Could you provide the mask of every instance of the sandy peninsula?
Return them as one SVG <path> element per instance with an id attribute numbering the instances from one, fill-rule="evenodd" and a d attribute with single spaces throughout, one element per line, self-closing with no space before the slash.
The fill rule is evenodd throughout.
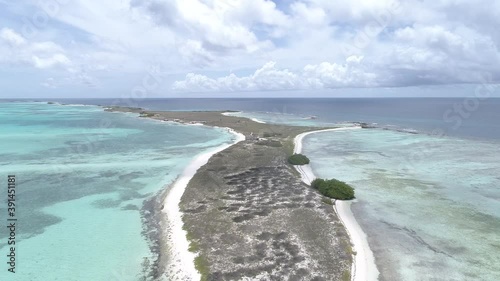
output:
<path id="1" fill-rule="evenodd" d="M 199 168 L 206 164 L 213 155 L 245 139 L 244 135 L 232 131 L 229 131 L 235 135 L 235 139 L 233 143 L 221 146 L 211 151 L 197 156 L 185 169 L 181 175 L 169 189 L 163 203 L 164 207 L 163 211 L 165 215 L 165 220 L 164 224 L 169 226 L 165 228 L 166 236 L 166 242 L 169 250 L 167 254 L 168 258 L 166 262 L 166 272 L 169 277 L 169 280 L 190 281 L 200 280 L 200 274 L 193 264 L 197 254 L 189 251 L 189 242 L 187 239 L 187 234 L 183 227 L 182 216 L 179 206 L 182 196 L 189 182 Z"/>
<path id="2" fill-rule="evenodd" d="M 351 202 L 349 201 L 336 200 L 333 207 L 342 222 L 347 229 L 356 253 L 352 267 L 352 281 L 374 281 L 378 280 L 379 272 L 376 265 L 373 253 L 370 249 L 366 235 L 362 230 L 360 226 L 357 222 L 350 208 Z M 348 127 L 346 128 L 339 128 L 320 130 L 299 134 L 295 139 L 294 153 L 302 153 L 302 144 L 304 137 L 311 134 L 332 131 L 346 130 L 361 129 L 361 127 Z M 304 183 L 309 184 L 316 178 L 310 165 L 305 165 L 301 166 L 294 166 L 299 172 Z"/>
<path id="3" fill-rule="evenodd" d="M 287 163 L 287 157 L 293 153 L 297 135 L 318 130 L 318 128 L 300 127 L 260 123 L 249 119 L 225 115 L 220 112 L 147 112 L 136 110 L 141 116 L 168 122 L 178 122 L 186 124 L 201 124 L 209 126 L 229 128 L 242 135 L 234 143 L 200 156 L 189 165 L 181 176 L 158 201 L 164 204 L 156 211 L 163 220 L 161 226 L 159 258 L 157 262 L 158 276 L 167 276 L 171 280 L 350 280 L 354 254 L 348 233 L 330 201 L 302 181 L 300 173 Z"/>

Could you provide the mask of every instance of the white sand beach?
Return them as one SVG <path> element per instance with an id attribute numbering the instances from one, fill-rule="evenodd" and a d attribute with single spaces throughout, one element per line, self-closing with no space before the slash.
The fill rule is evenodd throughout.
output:
<path id="1" fill-rule="evenodd" d="M 251 120 L 257 123 L 265 124 L 266 122 L 263 121 L 256 118 L 250 118 Z"/>
<path id="2" fill-rule="evenodd" d="M 348 232 L 354 247 L 354 251 L 356 252 L 352 269 L 351 281 L 371 281 L 378 280 L 379 272 L 376 266 L 373 254 L 369 246 L 366 235 L 357 222 L 350 208 L 351 202 L 348 201 L 336 200 L 334 207 L 335 210 Z M 321 130 L 303 133 L 298 135 L 294 140 L 294 153 L 301 153 L 302 149 L 302 141 L 304 137 L 310 134 L 329 131 L 349 130 L 360 129 L 360 127 L 348 127 L 344 128 L 340 128 Z M 302 181 L 309 184 L 316 178 L 309 164 L 301 166 L 294 166 L 301 175 Z"/>
<path id="3" fill-rule="evenodd" d="M 239 116 L 236 114 L 240 112 L 224 112 L 220 114 L 223 114 L 221 115 L 230 116 L 235 116 L 249 119 L 257 123 L 266 124 L 266 122 L 258 119 L 256 118 L 252 118 L 243 116 Z"/>
<path id="4" fill-rule="evenodd" d="M 183 228 L 182 213 L 180 210 L 179 205 L 182 196 L 189 182 L 199 168 L 206 164 L 211 157 L 215 154 L 241 141 L 245 140 L 245 136 L 228 128 L 228 131 L 236 135 L 236 140 L 232 143 L 221 146 L 212 151 L 199 155 L 185 168 L 183 172 L 170 189 L 168 194 L 164 201 L 164 207 L 163 211 L 167 219 L 169 229 L 165 229 L 166 233 L 167 243 L 169 247 L 167 270 L 169 280 L 190 281 L 200 280 L 200 274 L 195 268 L 194 261 L 196 254 L 189 251 L 189 243 L 186 236 L 186 232 Z"/>

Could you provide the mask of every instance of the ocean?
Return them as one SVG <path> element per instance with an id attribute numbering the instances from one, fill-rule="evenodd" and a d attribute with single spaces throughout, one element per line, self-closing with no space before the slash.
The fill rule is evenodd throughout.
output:
<path id="1" fill-rule="evenodd" d="M 4 225 L 0 230 L 0 280 L 33 281 L 64 280 L 122 281 L 127 280 L 142 280 L 143 265 L 153 263 L 156 255 L 149 246 L 153 246 L 142 232 L 145 228 L 142 219 L 145 211 L 145 202 L 173 182 L 195 156 L 231 142 L 234 137 L 225 130 L 199 126 L 187 126 L 139 118 L 134 114 L 104 112 L 101 108 L 94 106 L 65 106 L 40 103 L 0 103 L 0 174 L 3 181 L 0 196 L 2 202 L 7 201 L 7 175 L 14 175 L 17 181 L 15 203 L 16 232 L 14 245 L 7 245 L 7 240 L 11 235 Z M 11 246 L 16 246 L 16 273 L 8 272 L 7 256 Z M 7 204 L 0 204 L 0 217 L 6 225 Z"/>
<path id="2" fill-rule="evenodd" d="M 352 206 L 353 213 L 367 235 L 381 275 L 379 280 L 500 280 L 500 139 L 500 99 L 423 98 L 345 99 L 181 99 L 123 100 L 118 99 L 52 100 L 60 103 L 114 105 L 141 107 L 152 110 L 237 110 L 236 115 L 273 123 L 313 126 L 343 126 L 352 122 L 365 122 L 376 128 L 322 133 L 307 136 L 304 140 L 304 153 L 309 156 L 314 173 L 321 177 L 332 177 L 348 182 L 356 188 L 356 199 Z M 40 200 L 43 206 L 34 205 L 34 227 L 39 224 L 43 226 L 26 233 L 27 241 L 34 239 L 31 247 L 40 251 L 39 256 L 51 245 L 58 246 L 59 240 L 47 239 L 46 233 L 57 236 L 63 229 L 75 229 L 59 235 L 77 236 L 82 232 L 66 222 L 79 221 L 80 212 L 70 210 L 91 210 L 89 222 L 108 210 L 114 223 L 116 214 L 127 215 L 128 211 L 116 211 L 126 203 L 115 206 L 120 199 L 117 174 L 114 182 L 98 175 L 96 169 L 106 168 L 108 172 L 119 170 L 126 175 L 131 173 L 145 183 L 150 182 L 149 192 L 158 191 L 165 183 L 173 180 L 178 173 L 195 154 L 227 141 L 230 137 L 214 129 L 178 126 L 184 128 L 175 137 L 196 142 L 195 148 L 190 152 L 182 142 L 163 142 L 172 126 L 114 113 L 105 113 L 94 107 L 68 107 L 30 104 L 54 110 L 57 116 L 50 117 L 42 116 L 38 124 L 28 110 L 17 116 L 9 112 L 11 105 L 0 104 L 4 120 L 0 126 L 6 126 L 11 138 L 1 135 L 2 167 L 10 168 L 9 172 L 31 171 L 28 178 L 37 188 L 33 202 Z M 114 152 L 111 145 L 86 157 L 51 158 L 67 145 L 63 139 L 77 133 L 65 132 L 70 127 L 85 135 L 95 133 L 74 128 L 80 126 L 86 127 L 90 123 L 79 120 L 81 112 L 70 118 L 62 118 L 64 110 L 88 110 L 87 118 L 93 121 L 102 119 L 101 114 L 112 116 L 116 122 L 127 122 L 107 134 L 103 143 L 121 142 L 122 149 Z M 79 174 L 76 182 L 67 181 L 70 177 L 63 177 L 57 189 L 63 195 L 68 185 L 82 192 L 90 188 L 88 196 L 61 198 L 57 203 L 49 200 L 52 193 L 50 166 L 74 163 Z M 140 270 L 140 261 L 148 251 L 144 239 L 136 239 L 143 243 L 130 263 L 136 265 L 129 270 Z M 142 135 L 143 123 L 151 127 L 151 134 L 144 135 L 142 149 L 136 147 L 140 141 L 130 137 L 123 143 L 123 136 Z M 140 227 L 140 212 L 130 213 L 129 219 L 137 222 L 136 227 L 124 226 L 118 218 L 111 228 Z M 59 252 L 72 252 L 65 259 L 75 258 L 75 240 L 70 240 L 65 247 L 58 247 Z M 164 149 L 170 160 L 152 162 Z M 111 248 L 123 243 L 128 241 L 107 241 Z M 122 184 L 130 189 L 134 189 L 125 176 Z M 106 186 L 113 189 L 112 193 L 99 194 Z M 98 266 L 96 254 L 92 265 L 102 269 L 109 264 Z M 158 130 L 163 126 L 166 133 L 159 137 Z M 30 138 L 24 136 L 26 129 L 32 129 Z M 117 267 L 126 258 L 122 257 L 113 265 Z M 24 123 L 14 123 L 19 118 L 27 118 Z M 91 187 L 89 179 L 102 188 Z M 108 250 L 104 247 L 99 253 L 104 256 Z M 140 163 L 131 162 L 130 158 L 141 159 Z M 207 135 L 195 132 L 202 129 Z M 82 136 L 71 139 L 77 142 Z M 89 239 L 82 234 L 81 240 Z M 40 181 L 50 183 L 38 185 Z M 108 161 L 116 164 L 107 166 Z M 33 268 L 40 262 L 33 262 Z"/>
<path id="3" fill-rule="evenodd" d="M 431 134 L 437 130 L 443 134 L 465 138 L 480 139 L 500 139 L 500 98 L 479 99 L 475 98 L 335 98 L 330 99 L 320 98 L 309 99 L 305 98 L 286 99 L 282 98 L 255 99 L 249 98 L 203 99 L 118 99 L 52 99 L 62 103 L 113 105 L 139 107 L 151 110 L 189 111 L 204 110 L 227 110 L 242 111 L 242 115 L 255 118 L 274 123 L 314 126 L 329 125 L 333 123 L 354 122 L 365 122 L 391 128 L 407 129 Z M 307 119 L 313 116 L 317 118 L 313 120 Z"/>

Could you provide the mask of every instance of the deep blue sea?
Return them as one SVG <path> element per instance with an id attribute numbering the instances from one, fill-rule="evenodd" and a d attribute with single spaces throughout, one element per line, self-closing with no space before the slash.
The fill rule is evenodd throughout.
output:
<path id="1" fill-rule="evenodd" d="M 500 99 L 479 100 L 459 98 L 391 98 L 337 99 L 154 99 L 142 100 L 102 99 L 58 99 L 53 101 L 66 104 L 113 105 L 140 107 L 151 110 L 236 110 L 235 115 L 272 123 L 314 126 L 342 126 L 350 122 L 366 122 L 378 128 L 328 132 L 309 135 L 304 140 L 304 153 L 309 156 L 314 173 L 320 177 L 341 179 L 354 186 L 357 198 L 351 206 L 353 213 L 367 235 L 382 280 L 500 280 Z M 21 196 L 33 207 L 22 219 L 33 222 L 19 236 L 28 248 L 24 254 L 39 257 L 35 260 L 25 261 L 30 278 L 19 280 L 44 280 L 58 272 L 68 280 L 111 280 L 125 268 L 125 280 L 133 280 L 140 275 L 140 262 L 148 254 L 147 243 L 140 234 L 140 208 L 142 201 L 174 178 L 195 154 L 229 141 L 229 136 L 222 131 L 141 120 L 131 115 L 105 112 L 95 107 L 70 107 L 32 103 L 0 103 L 0 128 L 4 128 L 0 140 L 0 166 L 22 176 L 28 191 Z M 107 263 L 99 263 L 92 251 L 82 257 L 82 248 L 91 249 L 97 244 Z M 97 130 L 97 125 L 102 118 L 111 120 L 118 126 Z M 97 138 L 98 149 L 86 150 L 84 140 Z M 58 267 L 50 262 L 59 258 L 67 262 Z M 59 250 L 52 256 L 43 257 L 54 246 Z M 72 157 L 71 149 L 80 146 L 84 149 Z M 88 279 L 74 277 L 75 268 L 80 268 L 78 272 Z M 99 230 L 100 237 L 90 236 L 95 229 Z M 41 268 L 50 268 L 43 274 L 39 274 Z M 91 267 L 96 271 L 82 270 Z"/>

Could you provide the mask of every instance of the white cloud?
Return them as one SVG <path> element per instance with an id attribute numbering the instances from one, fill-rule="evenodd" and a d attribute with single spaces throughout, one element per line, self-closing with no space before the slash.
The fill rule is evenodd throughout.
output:
<path id="1" fill-rule="evenodd" d="M 54 78 L 50 77 L 51 78 L 47 78 L 43 83 L 42 81 L 41 85 L 47 88 L 51 88 L 52 89 L 57 88 L 57 84 Z"/>
<path id="2" fill-rule="evenodd" d="M 309 26 L 321 26 L 327 24 L 328 20 L 325 10 L 319 7 L 311 7 L 306 5 L 308 4 L 301 2 L 293 2 L 290 7 L 295 19 L 300 21 L 300 25 L 305 23 Z"/>
<path id="3" fill-rule="evenodd" d="M 0 57 L 0 62 L 7 62 L 13 64 L 27 64 L 37 68 L 44 69 L 59 66 L 67 66 L 71 64 L 71 62 L 64 52 L 63 48 L 52 42 L 29 42 L 22 36 L 11 29 L 7 28 L 2 28 L 0 31 L 0 36 L 4 43 L 3 45 L 0 39 L 0 45 L 5 51 Z"/>
<path id="4" fill-rule="evenodd" d="M 354 87 L 372 87 L 377 86 L 377 75 L 366 70 L 364 65 L 361 64 L 363 57 L 350 56 L 346 59 L 346 63 L 341 65 L 339 64 L 326 62 L 316 65 L 307 65 L 304 69 L 304 77 L 306 77 L 309 85 L 314 85 L 315 88 L 331 88 Z"/>
<path id="5" fill-rule="evenodd" d="M 47 57 L 41 58 L 37 56 L 36 55 L 32 56 L 32 60 L 36 68 L 40 68 L 42 69 L 49 68 L 53 67 L 57 65 L 66 65 L 70 64 L 70 62 L 68 58 L 64 55 L 60 54 L 54 54 L 54 55 Z"/>
<path id="6" fill-rule="evenodd" d="M 284 1 L 256 0 L 113 0 L 106 1 L 87 0 L 73 0 L 70 5 L 68 1 L 55 1 L 61 4 L 48 15 L 48 22 L 41 26 L 34 23 L 32 18 L 34 11 L 43 12 L 43 2 L 16 1 L 4 13 L 12 13 L 15 20 L 0 20 L 0 68 L 18 67 L 43 71 L 43 81 L 48 76 L 77 85 L 102 85 L 99 80 L 119 81 L 125 77 L 135 77 L 139 81 L 150 66 L 158 64 L 170 74 L 164 90 L 193 91 L 245 91 L 424 85 L 433 84 L 474 83 L 482 80 L 482 76 L 490 76 L 492 82 L 500 82 L 500 34 L 496 28 L 500 23 L 500 2 L 453 0 L 424 1 L 418 0 L 306 0 Z M 26 22 L 30 21 L 31 34 L 24 34 Z M 213 73 L 234 73 L 223 77 L 218 77 Z M 173 81 L 171 77 L 187 77 L 181 81 Z"/>
<path id="7" fill-rule="evenodd" d="M 459 83 L 477 83 L 482 80 L 482 76 L 486 73 L 498 75 L 497 66 L 500 62 L 500 54 L 492 38 L 469 28 L 459 25 L 449 28 L 437 25 L 430 26 L 418 24 L 413 26 L 399 29 L 394 32 L 394 42 L 386 49 L 384 54 L 378 58 L 380 64 L 389 62 L 393 72 L 392 76 L 397 78 L 387 82 L 391 85 L 412 85 L 424 83 L 436 84 Z"/>
<path id="8" fill-rule="evenodd" d="M 146 0 L 148 1 L 132 1 L 132 7 L 150 16 L 156 24 L 176 33 L 176 40 L 189 47 L 193 47 L 192 42 L 197 42 L 196 48 L 198 53 L 203 53 L 205 57 L 219 58 L 235 54 L 239 55 L 248 54 L 269 50 L 273 48 L 272 38 L 278 36 L 283 28 L 289 25 L 289 17 L 283 12 L 278 10 L 274 2 L 265 0 L 239 0 L 217 1 L 184 0 L 170 1 Z M 192 53 L 181 50 L 181 54 L 190 57 Z M 259 33 L 264 35 L 265 39 L 259 38 Z M 255 30 L 254 26 L 259 26 L 259 30 Z M 199 62 L 194 59 L 193 63 Z"/>
<path id="9" fill-rule="evenodd" d="M 307 65 L 300 71 L 294 72 L 287 69 L 280 69 L 276 67 L 276 63 L 272 61 L 267 63 L 251 75 L 247 76 L 239 77 L 233 74 L 223 77 L 215 78 L 210 78 L 204 75 L 189 73 L 183 81 L 176 81 L 173 85 L 173 90 L 189 92 L 218 91 L 224 92 L 237 91 L 299 90 L 304 89 L 318 89 L 348 87 L 361 87 L 376 86 L 376 75 L 365 71 L 362 62 L 363 57 L 349 57 L 344 64 L 338 64 L 326 62 L 315 65 Z"/>
<path id="10" fill-rule="evenodd" d="M 248 76 L 239 77 L 234 74 L 214 79 L 199 74 L 189 73 L 183 81 L 176 81 L 173 86 L 174 90 L 191 92 L 206 91 L 243 91 L 268 90 L 277 90 L 303 88 L 302 81 L 298 75 L 286 69 L 277 69 L 275 66 L 276 63 L 271 61 L 267 63 L 261 68 L 255 71 L 252 75 Z"/>
<path id="11" fill-rule="evenodd" d="M 400 1 L 396 0 L 380 0 L 376 1 L 370 0 L 339 0 L 335 1 L 327 0 L 310 0 L 304 2 L 309 2 L 310 6 L 323 9 L 333 21 L 341 22 L 348 22 L 352 24 L 366 23 L 373 20 L 378 16 L 388 14 L 388 13 L 393 14 L 397 13 L 401 5 Z"/>
<path id="12" fill-rule="evenodd" d="M 179 43 L 179 51 L 183 58 L 187 60 L 188 62 L 201 67 L 207 66 L 211 64 L 215 61 L 215 56 L 204 48 L 203 47 L 200 41 L 191 40 L 187 40 Z"/>
<path id="13" fill-rule="evenodd" d="M 2 28 L 0 32 L 0 37 L 8 43 L 14 46 L 18 46 L 22 45 L 26 43 L 26 40 L 20 35 L 15 32 L 11 29 L 7 28 Z"/>

